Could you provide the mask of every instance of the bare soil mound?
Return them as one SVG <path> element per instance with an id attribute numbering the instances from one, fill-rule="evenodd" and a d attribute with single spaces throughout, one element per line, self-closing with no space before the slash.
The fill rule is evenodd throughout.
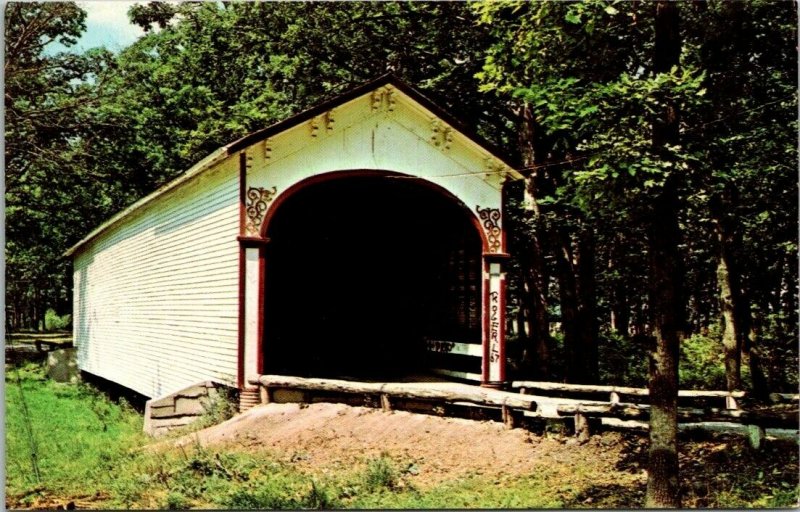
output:
<path id="1" fill-rule="evenodd" d="M 387 412 L 377 409 L 327 403 L 307 404 L 267 404 L 255 408 L 226 422 L 175 440 L 175 445 L 189 445 L 199 442 L 202 446 L 251 451 L 269 451 L 280 459 L 314 471 L 326 468 L 333 470 L 358 466 L 372 458 L 386 456 L 415 466 L 415 470 L 426 477 L 418 480 L 425 485 L 434 485 L 443 481 L 476 475 L 499 479 L 535 473 L 537 468 L 547 467 L 551 471 L 557 467 L 568 477 L 589 458 L 598 464 L 613 468 L 620 458 L 620 451 L 627 443 L 620 443 L 619 434 L 610 433 L 593 437 L 589 443 L 578 447 L 574 440 L 560 436 L 540 436 L 522 429 L 507 430 L 501 423 L 441 417 L 399 411 Z M 643 478 L 643 473 L 629 475 L 635 480 Z"/>

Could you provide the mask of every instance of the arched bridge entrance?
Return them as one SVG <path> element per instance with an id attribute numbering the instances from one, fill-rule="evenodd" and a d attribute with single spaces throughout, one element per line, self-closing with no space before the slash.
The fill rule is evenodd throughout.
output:
<path id="1" fill-rule="evenodd" d="M 397 378 L 444 367 L 452 371 L 480 375 L 482 358 L 466 354 L 443 354 L 444 341 L 466 345 L 472 354 L 482 353 L 482 238 L 473 213 L 456 199 L 421 179 L 390 173 L 334 173 L 303 184 L 277 205 L 266 226 L 267 261 L 264 291 L 263 370 L 267 373 L 322 377 L 345 377 L 379 379 Z"/>
<path id="2" fill-rule="evenodd" d="M 503 182 L 523 177 L 501 160 L 480 137 L 470 133 L 418 92 L 388 75 L 233 143 L 226 150 L 239 155 L 240 235 L 239 387 L 247 388 L 266 372 L 302 376 L 388 380 L 420 373 L 432 373 L 492 386 L 504 384 L 504 278 L 505 240 L 502 223 Z"/>

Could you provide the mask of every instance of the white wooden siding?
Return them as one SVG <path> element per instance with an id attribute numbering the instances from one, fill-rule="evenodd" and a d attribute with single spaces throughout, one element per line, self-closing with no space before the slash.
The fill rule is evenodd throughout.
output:
<path id="1" fill-rule="evenodd" d="M 111 227 L 79 249 L 74 261 L 74 331 L 79 367 L 83 370 L 118 383 L 150 397 L 163 395 L 203 380 L 211 380 L 235 384 L 237 372 L 238 328 L 239 208 L 238 157 L 232 156 L 200 176 L 167 192 Z"/>

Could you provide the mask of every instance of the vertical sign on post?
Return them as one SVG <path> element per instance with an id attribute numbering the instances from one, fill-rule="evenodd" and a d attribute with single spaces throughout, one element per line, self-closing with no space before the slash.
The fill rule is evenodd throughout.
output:
<path id="1" fill-rule="evenodd" d="M 501 382 L 505 379 L 503 345 L 504 332 L 503 309 L 504 305 L 503 294 L 503 277 L 500 262 L 490 262 L 489 267 L 488 334 L 489 341 L 488 354 L 488 382 L 497 383 Z"/>
<path id="2" fill-rule="evenodd" d="M 245 381 L 258 376 L 259 313 L 260 281 L 259 247 L 247 247 L 245 251 L 245 306 L 244 339 L 245 343 L 244 358 L 244 365 Z"/>

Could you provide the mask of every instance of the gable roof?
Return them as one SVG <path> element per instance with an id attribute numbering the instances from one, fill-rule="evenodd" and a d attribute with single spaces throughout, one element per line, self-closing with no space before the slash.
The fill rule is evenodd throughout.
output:
<path id="1" fill-rule="evenodd" d="M 417 90 L 404 82 L 392 73 L 387 73 L 363 84 L 350 89 L 333 98 L 265 128 L 249 134 L 214 151 L 178 177 L 163 185 L 106 220 L 82 239 L 63 253 L 64 257 L 72 256 L 84 245 L 115 224 L 167 192 L 207 171 L 219 162 L 254 144 L 308 121 L 319 115 L 384 86 L 391 85 L 431 112 L 499 161 L 512 170 L 512 174 L 520 177 L 508 163 L 499 155 L 503 153 L 498 147 L 491 143 L 448 113 Z"/>
<path id="2" fill-rule="evenodd" d="M 500 155 L 503 151 L 444 110 L 417 90 L 404 82 L 391 72 L 348 90 L 333 98 L 268 127 L 244 136 L 226 147 L 231 154 L 309 120 L 323 113 L 371 91 L 387 85 L 395 87 L 457 130 L 507 166 L 513 169 Z"/>

